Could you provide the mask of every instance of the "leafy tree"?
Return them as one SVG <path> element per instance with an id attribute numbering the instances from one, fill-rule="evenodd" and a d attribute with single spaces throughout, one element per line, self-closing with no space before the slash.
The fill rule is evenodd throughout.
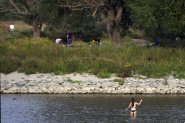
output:
<path id="1" fill-rule="evenodd" d="M 41 20 L 44 21 L 44 22 L 46 25 L 45 31 L 47 32 L 48 36 L 52 37 L 55 34 L 56 35 L 61 32 L 61 28 L 60 26 L 62 22 L 63 24 L 62 20 L 64 13 L 65 10 L 60 8 L 60 7 L 57 6 L 57 0 L 40 0 L 40 12 L 39 10 Z"/>
<path id="2" fill-rule="evenodd" d="M 131 8 L 132 12 L 132 19 L 133 25 L 134 27 L 142 29 L 150 33 L 152 32 L 153 34 L 158 35 L 174 36 L 181 35 L 181 36 L 185 35 L 185 10 L 185 1 L 183 0 L 177 0 L 179 1 L 173 0 L 144 0 L 140 1 L 134 0 L 130 0 L 129 3 L 129 7 Z"/>
<path id="3" fill-rule="evenodd" d="M 40 37 L 40 33 L 42 26 L 42 22 L 40 18 L 40 12 L 39 14 L 40 6 L 40 0 L 1 0 L 0 7 L 0 12 L 5 12 L 12 13 L 18 16 L 22 16 L 21 17 L 26 23 L 31 24 L 32 24 L 33 28 L 33 37 L 36 38 Z"/>
<path id="4" fill-rule="evenodd" d="M 119 45 L 121 41 L 121 37 L 119 28 L 123 18 L 122 17 L 124 12 L 126 12 L 127 11 L 123 11 L 126 3 L 125 4 L 125 0 L 77 0 L 79 1 L 70 0 L 66 1 L 62 0 L 57 0 L 59 1 L 59 5 L 63 8 L 68 8 L 72 10 L 82 10 L 87 9 L 91 12 L 93 17 L 95 17 L 97 13 L 100 13 L 104 14 L 106 18 L 107 22 L 107 31 L 109 35 L 110 39 L 111 37 L 112 42 L 115 46 L 119 46 Z M 98 14 L 100 15 L 102 14 Z"/>
<path id="5" fill-rule="evenodd" d="M 45 30 L 50 37 L 60 36 L 62 35 L 64 39 L 64 35 L 65 36 L 67 31 L 69 31 L 77 33 L 80 35 L 83 34 L 84 36 L 88 36 L 92 35 L 93 32 L 99 33 L 98 26 L 97 24 L 98 18 L 92 16 L 90 11 L 87 9 L 82 10 L 78 9 L 77 10 L 73 10 L 67 7 L 61 7 L 57 2 L 57 0 L 41 0 L 41 5 L 42 3 L 41 9 L 42 7 L 41 16 L 42 19 L 46 24 L 47 25 L 46 30 Z"/>

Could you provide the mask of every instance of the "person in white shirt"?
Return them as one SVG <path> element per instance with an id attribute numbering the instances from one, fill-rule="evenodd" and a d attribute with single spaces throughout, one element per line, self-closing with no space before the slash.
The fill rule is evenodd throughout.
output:
<path id="1" fill-rule="evenodd" d="M 60 38 L 56 38 L 55 43 L 57 44 L 61 44 L 62 43 L 62 39 Z"/>
<path id="2" fill-rule="evenodd" d="M 15 26 L 14 25 L 12 22 L 9 27 L 10 32 L 11 31 L 14 31 Z"/>

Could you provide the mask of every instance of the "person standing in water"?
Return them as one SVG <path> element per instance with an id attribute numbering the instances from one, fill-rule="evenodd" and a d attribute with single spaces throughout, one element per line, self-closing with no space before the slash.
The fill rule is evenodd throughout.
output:
<path id="1" fill-rule="evenodd" d="M 131 110 L 130 115 L 132 119 L 135 119 L 137 115 L 137 113 L 136 106 L 141 104 L 143 100 L 141 99 L 139 103 L 135 101 L 135 98 L 132 98 L 130 103 L 129 104 L 127 109 L 126 107 L 126 110 L 130 108 Z"/>

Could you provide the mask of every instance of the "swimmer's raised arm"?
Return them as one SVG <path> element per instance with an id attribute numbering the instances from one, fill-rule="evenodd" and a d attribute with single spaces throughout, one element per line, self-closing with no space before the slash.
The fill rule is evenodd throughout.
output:
<path id="1" fill-rule="evenodd" d="M 139 105 L 141 104 L 143 100 L 141 99 L 139 103 L 136 104 Z"/>

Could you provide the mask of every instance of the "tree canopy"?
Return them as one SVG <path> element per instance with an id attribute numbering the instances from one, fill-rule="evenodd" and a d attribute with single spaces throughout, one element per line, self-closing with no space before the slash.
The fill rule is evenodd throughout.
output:
<path id="1" fill-rule="evenodd" d="M 42 25 L 42 21 L 40 20 L 40 16 L 38 15 L 40 15 L 39 11 L 40 13 L 40 9 L 41 3 L 40 5 L 40 0 L 1 0 L 0 8 L 0 12 L 5 12 L 14 14 L 14 16 L 18 16 L 24 21 L 33 26 L 33 37 L 40 37 L 40 32 Z"/>
<path id="2" fill-rule="evenodd" d="M 33 26 L 33 37 L 39 37 L 43 22 L 46 24 L 46 28 L 49 32 L 49 34 L 63 33 L 69 30 L 75 32 L 89 33 L 94 32 L 102 32 L 105 27 L 110 38 L 115 46 L 119 46 L 121 41 L 121 37 L 120 33 L 131 27 L 146 31 L 148 34 L 157 35 L 161 35 L 169 37 L 181 36 L 181 37 L 185 36 L 185 0 L 179 0 L 178 1 L 172 0 L 143 0 L 139 1 L 135 0 L 0 0 L 0 12 L 4 14 L 0 16 L 4 16 L 10 13 L 20 17 L 24 21 Z M 100 23 L 106 25 L 104 28 L 100 27 Z"/>
<path id="3" fill-rule="evenodd" d="M 173 36 L 184 36 L 185 34 L 185 1 L 183 0 L 177 0 L 179 1 L 173 0 L 141 0 L 143 1 L 130 0 L 129 3 L 129 5 L 131 9 L 131 14 L 133 25 L 134 27 L 142 29 L 148 32 L 149 33 L 151 33 L 159 35 L 163 35 L 168 37 Z"/>

